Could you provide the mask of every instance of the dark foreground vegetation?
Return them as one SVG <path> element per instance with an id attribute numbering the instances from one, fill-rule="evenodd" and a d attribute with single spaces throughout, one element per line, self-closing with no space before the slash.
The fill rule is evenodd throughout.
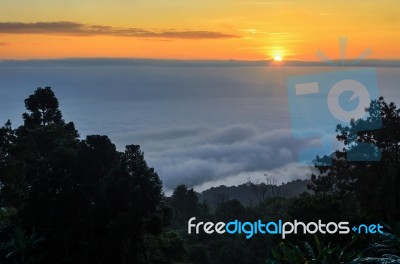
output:
<path id="1" fill-rule="evenodd" d="M 333 156 L 333 166 L 317 166 L 309 184 L 309 191 L 299 195 L 283 195 L 274 183 L 273 178 L 267 178 L 265 183 L 247 183 L 255 199 L 250 203 L 244 204 L 226 195 L 216 193 L 212 203 L 206 199 L 201 200 L 193 190 L 184 185 L 177 186 L 171 197 L 165 197 L 162 191 L 162 184 L 156 172 L 146 164 L 143 154 L 138 145 L 127 145 L 124 152 L 119 152 L 107 136 L 95 135 L 81 139 L 73 124 L 65 122 L 59 109 L 58 101 L 50 88 L 39 88 L 25 100 L 27 112 L 23 114 L 23 125 L 14 129 L 9 121 L 0 130 L 0 263 L 94 263 L 98 264 L 153 263 L 161 264 L 178 263 L 210 264 L 217 263 L 255 264 L 260 263 L 400 263 L 400 240 L 399 236 L 400 206 L 400 120 L 399 109 L 392 103 L 388 104 L 382 99 L 371 102 L 369 121 L 354 120 L 349 127 L 337 127 L 338 137 L 346 146 L 345 150 L 337 151 Z M 245 221 L 275 221 L 279 219 L 290 221 L 295 219 L 305 221 L 349 221 L 354 224 L 361 223 L 380 223 L 386 227 L 383 235 L 292 235 L 283 240 L 277 235 L 256 235 L 247 241 L 244 235 L 187 234 L 187 221 L 194 216 L 200 221 L 230 221 L 234 219 Z M 382 157 L 379 162 L 350 162 L 346 160 L 346 152 L 358 147 L 362 143 L 376 143 L 381 150 Z M 383 129 L 359 132 L 359 127 L 379 116 L 383 119 Z"/>

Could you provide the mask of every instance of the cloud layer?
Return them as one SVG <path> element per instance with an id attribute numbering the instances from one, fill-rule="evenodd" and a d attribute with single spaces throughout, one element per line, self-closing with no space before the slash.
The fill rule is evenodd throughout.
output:
<path id="1" fill-rule="evenodd" d="M 141 28 L 127 28 L 98 25 L 85 24 L 67 21 L 57 21 L 55 22 L 37 22 L 33 23 L 13 22 L 0 22 L 0 33 L 9 34 L 42 34 L 61 35 L 84 36 L 90 36 L 103 35 L 127 37 L 146 38 L 184 39 L 213 39 L 236 38 L 239 36 L 219 32 L 209 31 L 197 31 L 187 30 L 183 31 L 177 30 L 168 30 L 152 31 Z"/>
<path id="2" fill-rule="evenodd" d="M 177 185 L 183 183 L 194 187 L 200 191 L 207 187 L 216 186 L 216 184 L 235 185 L 246 182 L 248 177 L 255 179 L 262 177 L 266 173 L 278 178 L 279 182 L 286 182 L 294 179 L 310 177 L 310 169 L 300 166 L 297 162 L 297 151 L 311 142 L 302 142 L 294 140 L 289 129 L 279 129 L 268 131 L 263 131 L 253 125 L 247 124 L 237 124 L 218 127 L 202 126 L 160 130 L 153 133 L 135 133 L 125 136 L 136 139 L 142 143 L 143 148 L 147 150 L 146 157 L 151 165 L 157 168 L 167 190 L 172 189 Z"/>
<path id="3" fill-rule="evenodd" d="M 221 61 L 217 62 L 137 60 L 75 60 L 35 61 L 0 61 L 0 122 L 4 123 L 10 118 L 15 127 L 21 123 L 21 115 L 24 111 L 24 100 L 38 86 L 52 86 L 58 98 L 65 120 L 74 122 L 82 137 L 91 134 L 108 135 L 121 151 L 128 144 L 139 144 L 144 152 L 146 160 L 160 174 L 167 192 L 182 183 L 192 186 L 199 191 L 218 185 L 234 185 L 246 182 L 248 177 L 255 179 L 262 177 L 266 173 L 277 178 L 279 182 L 308 177 L 311 172 L 297 163 L 297 151 L 318 142 L 294 140 L 291 135 L 288 101 L 286 96 L 285 77 L 294 75 L 311 74 L 330 69 L 326 67 L 269 67 L 259 62 L 241 62 Z M 377 68 L 380 93 L 389 101 L 400 103 L 399 88 L 400 67 Z"/>

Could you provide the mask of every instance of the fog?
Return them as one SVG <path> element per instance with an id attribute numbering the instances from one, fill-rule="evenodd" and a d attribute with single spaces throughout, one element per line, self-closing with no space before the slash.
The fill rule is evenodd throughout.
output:
<path id="1" fill-rule="evenodd" d="M 24 111 L 24 99 L 39 86 L 51 86 L 58 97 L 65 120 L 74 122 L 82 138 L 91 134 L 107 134 L 122 152 L 126 144 L 139 144 L 144 152 L 146 160 L 160 174 L 166 193 L 182 182 L 200 191 L 213 186 L 242 184 L 249 178 L 261 178 L 265 173 L 275 177 L 281 182 L 310 177 L 310 170 L 297 162 L 298 150 L 316 143 L 312 139 L 300 141 L 292 137 L 288 102 L 286 94 L 286 80 L 288 76 L 308 74 L 344 69 L 298 63 L 288 66 L 274 66 L 264 62 L 163 61 L 141 60 L 112 60 L 108 59 L 84 60 L 70 60 L 40 61 L 0 61 L 0 121 L 4 123 L 10 118 L 14 127 L 22 124 L 21 115 Z M 388 67 L 377 67 L 379 91 L 387 100 L 398 103 L 400 94 L 398 88 L 400 68 L 393 63 Z"/>

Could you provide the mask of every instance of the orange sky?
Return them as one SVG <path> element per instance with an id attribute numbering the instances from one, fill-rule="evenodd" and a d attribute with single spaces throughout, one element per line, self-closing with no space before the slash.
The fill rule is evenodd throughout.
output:
<path id="1" fill-rule="evenodd" d="M 315 55 L 317 49 L 323 50 L 329 57 L 336 59 L 340 58 L 337 39 L 344 36 L 348 38 L 347 58 L 356 58 L 366 48 L 370 47 L 373 52 L 368 58 L 387 59 L 400 59 L 398 48 L 400 41 L 400 1 L 380 0 L 361 1 L 357 0 L 318 1 L 278 0 L 204 0 L 200 1 L 168 0 L 135 1 L 129 0 L 94 0 L 78 1 L 42 0 L 34 1 L 28 0 L 10 1 L 0 0 L 2 15 L 0 21 L 0 59 L 21 59 L 83 57 L 121 57 L 195 59 L 242 59 L 247 60 L 270 59 L 279 54 L 283 59 L 310 60 L 319 60 Z"/>

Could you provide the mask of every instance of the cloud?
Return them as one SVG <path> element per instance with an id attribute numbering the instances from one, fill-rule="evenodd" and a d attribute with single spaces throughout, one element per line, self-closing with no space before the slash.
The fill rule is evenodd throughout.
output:
<path id="1" fill-rule="evenodd" d="M 277 177 L 280 182 L 310 176 L 310 172 L 296 162 L 299 149 L 318 143 L 311 140 L 300 142 L 293 139 L 290 130 L 290 119 L 284 81 L 286 76 L 309 74 L 325 70 L 318 67 L 287 67 L 277 69 L 258 62 L 197 61 L 123 60 L 106 60 L 102 59 L 75 60 L 24 61 L 0 61 L 0 71 L 6 73 L 0 80 L 0 123 L 10 118 L 16 128 L 22 122 L 21 113 L 25 111 L 23 101 L 37 86 L 51 85 L 59 99 L 65 120 L 74 122 L 82 137 L 91 134 L 108 134 L 120 151 L 128 144 L 139 144 L 144 152 L 146 160 L 159 174 L 167 191 L 182 183 L 193 186 L 197 190 L 220 185 L 234 185 L 246 182 L 248 177 L 257 178 L 265 173 Z M 399 104 L 399 67 L 377 68 L 380 92 L 388 101 L 394 101 Z"/>
<path id="2" fill-rule="evenodd" d="M 2 42 L 0 42 L 0 46 L 4 46 L 8 45 L 8 43 Z"/>
<path id="3" fill-rule="evenodd" d="M 179 39 L 214 39 L 235 38 L 240 37 L 235 35 L 212 31 L 200 31 L 186 30 L 182 31 L 174 30 L 168 30 L 152 31 L 140 28 L 127 28 L 98 25 L 85 24 L 66 21 L 60 21 L 56 22 L 37 22 L 33 23 L 13 22 L 0 22 L 0 33 L 7 34 L 40 34 L 61 35 L 84 36 L 106 35 L 113 36 L 145 38 Z"/>
<path id="4" fill-rule="evenodd" d="M 164 130 L 165 134 L 158 130 L 157 141 L 153 136 L 150 145 L 143 138 L 138 140 L 142 142 L 146 157 L 150 164 L 156 168 L 167 190 L 173 189 L 176 185 L 183 183 L 194 187 L 198 190 L 203 190 L 207 187 L 221 185 L 235 185 L 246 182 L 247 177 L 267 173 L 279 178 L 279 182 L 285 182 L 293 179 L 304 178 L 310 176 L 310 170 L 297 164 L 297 151 L 309 142 L 303 142 L 297 141 L 292 137 L 289 129 L 279 129 L 271 131 L 263 131 L 252 125 L 238 124 L 219 127 L 208 127 L 192 129 L 188 128 L 176 128 L 177 133 L 182 137 L 171 140 L 171 135 L 175 134 L 172 129 Z"/>
<path id="5" fill-rule="evenodd" d="M 16 61 L 10 61 L 0 62 L 0 69 L 4 70 L 10 67 L 14 69 L 7 78 L 2 78 L 0 85 L 15 85 L 20 82 L 21 86 L 29 87 L 39 85 L 50 85 L 55 89 L 59 89 L 59 95 L 65 98 L 69 98 L 76 93 L 91 100 L 114 101 L 137 101 L 161 99 L 166 100 L 178 100 L 183 104 L 185 99 L 209 99 L 230 97 L 241 98 L 255 97 L 259 98 L 268 97 L 278 94 L 284 97 L 285 87 L 276 83 L 274 79 L 274 71 L 266 73 L 264 67 L 253 68 L 246 63 L 234 63 L 230 66 L 229 62 L 202 62 L 188 61 L 184 62 L 148 60 L 105 60 L 101 59 L 85 60 L 78 60 Z M 189 104 L 187 111 L 202 106 L 197 104 Z M 254 72 L 261 73 L 254 76 Z M 23 75 L 23 79 L 17 77 Z"/>

